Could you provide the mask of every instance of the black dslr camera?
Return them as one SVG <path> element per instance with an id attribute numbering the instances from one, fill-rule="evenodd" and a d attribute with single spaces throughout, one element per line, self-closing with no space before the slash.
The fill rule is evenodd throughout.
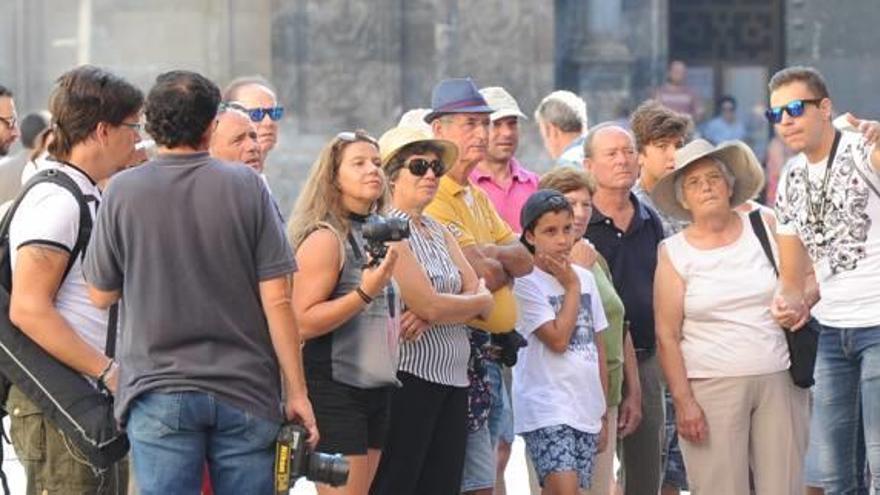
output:
<path id="1" fill-rule="evenodd" d="M 327 484 L 335 487 L 345 485 L 348 479 L 349 471 L 349 464 L 340 454 L 332 455 L 309 450 L 306 441 L 308 434 L 307 430 L 302 426 L 294 423 L 286 423 L 281 428 L 276 441 L 275 482 L 277 495 L 288 494 L 296 479 L 303 476 L 312 481 Z"/>
<path id="2" fill-rule="evenodd" d="M 387 242 L 399 241 L 410 237 L 410 231 L 408 222 L 402 219 L 375 216 L 371 218 L 372 219 L 363 225 L 362 234 L 366 242 L 366 250 L 370 255 L 370 259 L 366 266 L 367 268 L 379 265 L 386 255 L 388 249 Z"/>

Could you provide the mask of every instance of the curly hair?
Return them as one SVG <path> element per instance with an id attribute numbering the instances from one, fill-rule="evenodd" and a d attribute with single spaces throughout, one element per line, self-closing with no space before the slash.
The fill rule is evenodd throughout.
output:
<path id="1" fill-rule="evenodd" d="M 631 127 L 636 139 L 636 145 L 639 152 L 644 151 L 645 146 L 662 139 L 679 139 L 684 141 L 688 140 L 693 128 L 693 122 L 689 116 L 672 110 L 656 100 L 649 99 L 638 106 L 631 118 Z"/>
<path id="2" fill-rule="evenodd" d="M 219 88 L 209 79 L 195 72 L 178 70 L 160 74 L 148 95 L 145 112 L 147 121 L 146 130 L 160 146 L 174 148 L 186 146 L 196 148 L 202 143 L 202 138 L 216 116 L 221 98 Z"/>
<path id="3" fill-rule="evenodd" d="M 67 158 L 74 146 L 86 140 L 95 130 L 101 121 L 118 127 L 127 118 L 138 113 L 143 105 L 143 92 L 122 78 L 95 66 L 83 65 L 61 75 L 56 82 L 49 99 L 49 111 L 52 116 L 52 130 L 53 138 L 47 149 L 54 156 L 63 159 Z"/>

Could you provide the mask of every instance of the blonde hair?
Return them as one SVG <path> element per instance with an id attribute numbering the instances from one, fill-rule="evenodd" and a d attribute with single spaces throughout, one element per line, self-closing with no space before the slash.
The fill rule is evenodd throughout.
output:
<path id="1" fill-rule="evenodd" d="M 344 208 L 342 200 L 343 194 L 339 186 L 337 178 L 343 152 L 347 146 L 356 142 L 366 142 L 378 147 L 376 140 L 360 130 L 353 133 L 342 133 L 329 142 L 322 150 L 311 168 L 305 184 L 291 213 L 288 228 L 288 237 L 293 250 L 296 251 L 301 243 L 315 230 L 325 228 L 330 230 L 342 241 L 348 234 L 350 230 L 349 212 Z M 373 212 L 382 212 L 388 202 L 387 180 L 383 178 L 383 192 L 373 206 Z M 352 134 L 354 139 L 342 139 L 343 134 Z"/>

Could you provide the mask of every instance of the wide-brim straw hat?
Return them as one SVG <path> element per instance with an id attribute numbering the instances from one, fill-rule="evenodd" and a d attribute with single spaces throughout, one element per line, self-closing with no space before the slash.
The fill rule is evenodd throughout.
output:
<path id="1" fill-rule="evenodd" d="M 383 169 L 387 170 L 388 165 L 393 158 L 405 147 L 411 144 L 418 143 L 423 143 L 432 144 L 438 147 L 442 150 L 440 158 L 444 166 L 444 171 L 449 169 L 456 161 L 458 157 L 458 148 L 453 142 L 435 138 L 424 130 L 410 127 L 394 127 L 383 134 L 379 140 L 380 157 Z"/>
<path id="2" fill-rule="evenodd" d="M 742 141 L 726 141 L 714 146 L 704 139 L 696 139 L 678 150 L 675 155 L 675 169 L 658 182 L 650 195 L 656 207 L 664 213 L 679 219 L 692 221 L 692 214 L 676 199 L 675 182 L 688 168 L 703 158 L 714 158 L 725 164 L 735 179 L 730 204 L 731 208 L 735 208 L 757 195 L 763 187 L 765 179 L 763 171 L 753 151 Z"/>

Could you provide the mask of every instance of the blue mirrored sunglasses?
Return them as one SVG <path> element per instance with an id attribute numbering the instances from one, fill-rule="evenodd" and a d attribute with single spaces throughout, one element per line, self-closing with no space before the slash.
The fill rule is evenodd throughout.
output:
<path id="1" fill-rule="evenodd" d="M 802 99 L 794 100 L 783 106 L 769 108 L 765 112 L 765 116 L 770 123 L 777 124 L 782 121 L 783 113 L 784 111 L 794 118 L 799 117 L 804 113 L 806 104 L 814 104 L 818 106 L 822 99 L 821 97 L 816 99 Z"/>
<path id="2" fill-rule="evenodd" d="M 251 120 L 256 123 L 262 122 L 267 115 L 273 121 L 278 121 L 283 117 L 284 109 L 282 106 L 274 106 L 276 107 L 258 108 L 249 108 L 245 110 Z"/>

